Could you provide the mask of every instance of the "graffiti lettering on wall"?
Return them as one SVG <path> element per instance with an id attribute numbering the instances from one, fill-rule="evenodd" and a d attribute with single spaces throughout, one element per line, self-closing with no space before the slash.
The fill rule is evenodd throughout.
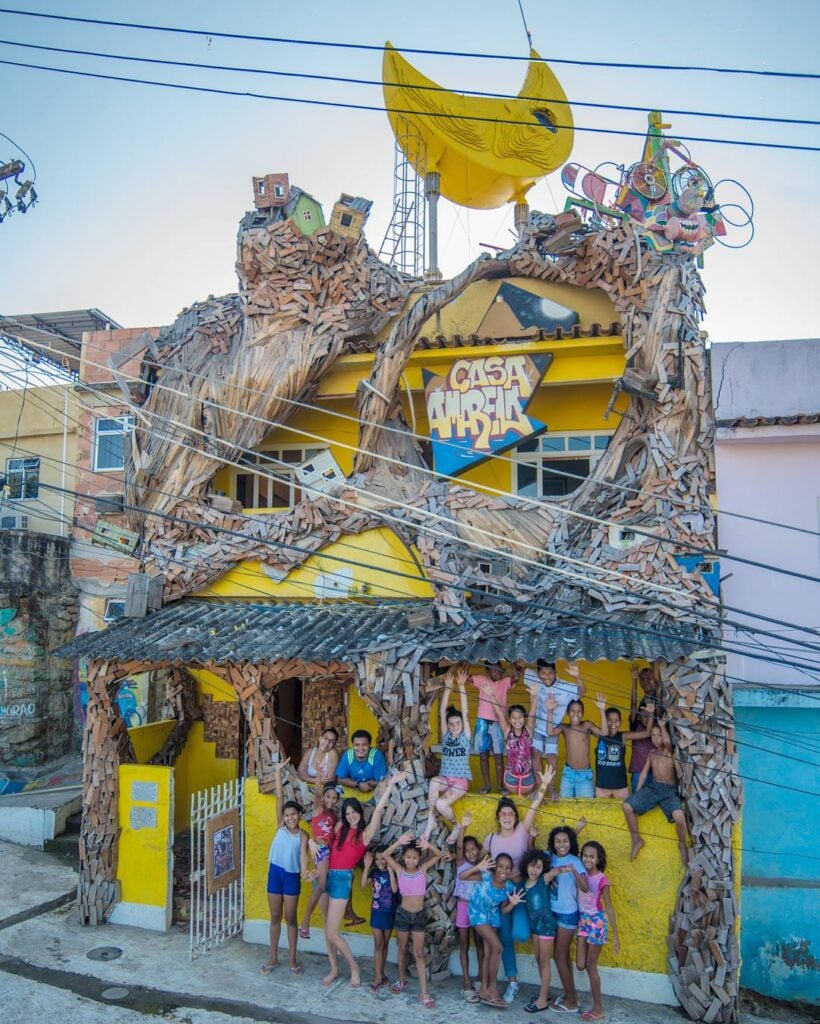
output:
<path id="1" fill-rule="evenodd" d="M 493 356 L 476 359 L 457 359 L 446 375 L 437 375 L 424 370 L 425 392 L 435 470 L 445 475 L 456 475 L 484 460 L 491 454 L 500 453 L 545 430 L 545 425 L 527 415 L 527 408 L 552 359 L 552 354 Z"/>
<path id="2" fill-rule="evenodd" d="M 36 705 L 32 702 L 13 702 L 15 703 L 0 704 L 0 719 L 21 719 L 34 717 L 36 710 Z"/>

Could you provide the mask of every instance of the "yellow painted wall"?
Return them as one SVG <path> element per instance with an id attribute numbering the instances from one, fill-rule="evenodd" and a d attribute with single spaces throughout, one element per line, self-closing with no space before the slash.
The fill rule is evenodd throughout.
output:
<path id="1" fill-rule="evenodd" d="M 76 483 L 78 405 L 74 393 L 73 383 L 22 389 L 0 391 L 0 471 L 5 474 L 7 459 L 40 458 L 39 477 L 41 484 L 73 491 Z M 41 486 L 36 499 L 15 499 L 14 509 L 6 509 L 6 514 L 19 514 L 28 516 L 28 530 L 65 536 L 70 530 L 69 525 L 74 512 L 73 496 Z"/>
<path id="2" fill-rule="evenodd" d="M 168 719 L 142 726 L 129 728 L 129 737 L 132 743 L 137 763 L 144 764 L 159 751 L 176 724 L 174 719 Z"/>
<path id="3" fill-rule="evenodd" d="M 188 828 L 190 823 L 190 799 L 193 792 L 221 784 L 237 777 L 237 760 L 233 758 L 217 758 L 215 751 L 215 743 L 204 741 L 204 722 L 198 721 L 193 723 L 182 751 L 173 767 L 175 793 L 173 826 L 175 833 Z M 131 729 L 129 733 L 138 763 L 143 764 L 159 750 L 174 727 L 175 720 L 166 720 L 148 725 Z M 189 670 L 196 680 L 200 696 L 207 693 L 216 701 L 235 701 L 236 697 L 231 687 L 218 677 L 205 670 Z"/>
<path id="4" fill-rule="evenodd" d="M 118 849 L 117 878 L 121 885 L 121 901 L 161 907 L 166 906 L 170 900 L 172 879 L 171 848 L 172 841 L 171 822 L 174 799 L 174 770 L 167 767 L 135 764 L 119 766 L 119 787 L 118 820 L 121 831 Z M 131 809 L 135 807 L 156 807 L 156 828 L 131 828 Z M 155 804 L 132 800 L 132 785 L 136 782 L 154 783 L 157 787 L 158 799 Z"/>
<path id="5" fill-rule="evenodd" d="M 433 587 L 424 579 L 418 559 L 393 532 L 386 528 L 377 528 L 333 542 L 322 548 L 322 553 L 311 557 L 281 580 L 277 580 L 262 562 L 245 561 L 193 596 L 228 598 L 271 598 L 293 600 L 313 600 L 317 598 L 374 597 L 390 599 L 433 599 Z M 411 575 L 417 579 L 409 579 L 396 573 Z"/>
<path id="6" fill-rule="evenodd" d="M 580 815 L 585 815 L 589 823 L 581 838 L 598 840 L 607 851 L 613 903 L 621 941 L 621 954 L 615 959 L 610 943 L 602 953 L 601 964 L 663 974 L 666 970 L 666 938 L 668 921 L 683 873 L 673 829 L 658 808 L 640 819 L 646 845 L 635 863 L 628 860 L 630 844 L 620 803 L 613 800 L 589 800 L 585 801 L 565 801 L 546 805 L 537 813 L 538 845 L 545 846 L 550 829 L 560 823 L 575 824 Z M 245 899 L 246 917 L 251 920 L 265 920 L 268 916 L 266 885 L 269 847 L 275 830 L 275 796 L 259 794 L 257 780 L 247 779 L 245 785 Z M 482 842 L 493 827 L 497 797 L 472 794 L 456 804 L 459 813 L 469 812 L 474 820 L 469 830 Z M 357 870 L 353 890 L 354 907 L 361 916 L 369 919 L 370 890 L 360 888 L 360 874 Z M 309 887 L 303 883 L 300 899 L 300 918 L 309 897 Z M 343 930 L 369 934 L 367 924 Z M 321 917 L 317 911 L 311 922 L 314 927 L 321 927 Z M 523 816 L 529 801 L 517 801 Z M 531 952 L 528 944 L 518 948 L 522 956 Z"/>
<path id="7" fill-rule="evenodd" d="M 184 747 L 174 766 L 176 794 L 174 824 L 175 832 L 190 827 L 190 795 L 196 791 L 218 785 L 236 778 L 238 771 L 237 760 L 233 758 L 220 758 L 215 755 L 215 743 L 204 741 L 204 722 L 198 721 L 193 724 Z M 208 671 L 188 669 L 197 681 L 200 695 L 208 694 L 216 701 L 235 701 L 236 697 L 230 685 Z"/>

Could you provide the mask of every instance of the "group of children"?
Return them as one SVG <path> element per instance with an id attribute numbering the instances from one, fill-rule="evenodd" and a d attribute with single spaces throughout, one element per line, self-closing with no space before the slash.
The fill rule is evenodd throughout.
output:
<path id="1" fill-rule="evenodd" d="M 387 847 L 378 843 L 382 815 L 394 786 L 405 778 L 405 772 L 390 776 L 368 822 L 358 798 L 341 799 L 336 785 L 317 768 L 310 839 L 301 825 L 302 807 L 283 798 L 282 771 L 288 760 L 276 764 L 277 827 L 269 856 L 270 955 L 261 972 L 267 975 L 277 966 L 282 917 L 286 921 L 290 971 L 296 976 L 303 972 L 297 961 L 298 937 L 308 938 L 310 915 L 318 904 L 325 922 L 324 936 L 330 969 L 322 984 L 329 987 L 339 976 L 338 955 L 349 965 L 351 986 L 361 986 L 361 971 L 340 929 L 344 916 L 352 914 L 353 869 L 363 862 L 361 886 L 372 886 L 370 923 L 374 944 L 375 976 L 370 989 L 402 993 L 407 987 L 407 962 L 411 951 L 416 964 L 421 1005 L 432 1009 L 424 956 L 426 875 L 440 860 L 455 860 L 455 911 L 465 1000 L 502 1009 L 518 996 L 515 944 L 531 938 L 540 981 L 539 994 L 526 1005 L 526 1012 L 580 1012 L 571 959 L 571 941 L 576 938 L 576 967 L 588 975 L 593 1004 L 581 1017 L 592 1022 L 603 1018 L 598 958 L 611 929 L 615 954 L 619 947 L 603 845 L 593 840 L 577 846 L 584 819 L 575 830 L 563 824 L 551 830 L 545 850 L 536 848 L 535 812 L 547 794 L 554 798 L 558 739 L 563 735 L 567 757 L 559 792 L 562 797 L 613 797 L 621 800 L 632 841 L 631 860 L 643 846 L 636 817 L 659 805 L 675 825 L 684 864 L 687 860 L 686 827 L 676 789 L 670 739 L 656 700 L 653 673 L 633 673 L 632 729 L 622 733 L 620 713 L 598 696 L 601 726 L 584 719 L 583 686 L 576 664 L 569 664 L 575 683 L 557 681 L 553 664 L 538 662 L 538 672 L 522 671 L 530 706 L 505 706 L 512 680 L 497 664 L 488 664 L 488 675 L 471 677 L 480 697 L 475 731 L 470 727 L 466 687 L 470 678 L 464 669 L 446 673 L 441 708 L 441 769 L 430 782 L 427 826 L 420 838 L 408 831 Z M 470 754 L 479 753 L 485 793 L 489 791 L 489 755 L 492 750 L 505 794 L 533 794 L 530 808 L 522 822 L 510 795 L 501 798 L 496 813 L 498 828 L 481 843 L 469 833 L 470 815 L 457 820 L 453 805 L 467 792 L 471 779 Z M 443 851 L 429 841 L 438 815 L 452 826 Z M 389 939 L 397 932 L 397 978 L 390 984 L 385 973 Z M 297 906 L 302 879 L 314 883 L 301 928 L 297 926 Z M 555 962 L 564 994 L 550 1003 L 551 963 Z M 480 966 L 477 989 L 471 981 L 469 960 L 471 940 Z M 626 781 L 625 741 L 632 741 L 632 795 Z M 598 738 L 594 784 L 589 747 L 591 735 Z M 497 977 L 501 963 L 508 981 L 504 996 L 499 992 Z M 640 683 L 646 695 L 638 706 L 636 684 Z M 454 690 L 458 693 L 458 707 L 449 704 Z"/>
<path id="2" fill-rule="evenodd" d="M 596 695 L 600 724 L 584 718 L 584 687 L 577 664 L 568 663 L 573 682 L 556 679 L 555 664 L 539 660 L 536 672 L 524 668 L 519 676 L 505 675 L 499 662 L 487 663 L 487 676 L 470 676 L 464 668 L 444 676 L 444 691 L 440 706 L 441 765 L 439 774 L 430 781 L 427 836 L 432 832 L 437 814 L 455 826 L 454 803 L 468 791 L 471 778 L 470 753 L 479 754 L 483 784 L 481 794 L 490 792 L 489 755 L 492 750 L 501 793 L 522 796 L 534 790 L 543 759 L 556 772 L 559 737 L 564 738 L 565 758 L 558 793 L 550 786 L 551 798 L 614 798 L 623 802 L 624 815 L 632 838 L 631 860 L 635 858 L 643 845 L 636 818 L 659 805 L 675 826 L 682 860 L 688 863 L 687 828 L 677 791 L 671 742 L 656 693 L 658 684 L 652 669 L 633 670 L 629 731 L 622 731 L 620 709 L 607 705 L 603 694 Z M 517 704 L 507 708 L 507 692 L 520 678 L 530 693 L 529 709 Z M 478 691 L 479 701 L 475 730 L 469 724 L 466 689 L 469 680 Z M 596 737 L 594 774 L 590 754 L 590 737 Z M 449 704 L 455 686 L 459 696 L 459 707 Z M 632 742 L 631 761 L 627 770 L 626 742 Z M 638 683 L 645 695 L 637 704 Z M 449 840 L 454 843 L 458 834 L 454 829 Z M 631 774 L 631 795 L 626 772 Z"/>
<path id="3" fill-rule="evenodd" d="M 370 845 L 377 840 L 383 812 L 394 786 L 406 776 L 402 772 L 390 777 L 368 823 L 357 798 L 340 799 L 335 785 L 317 780 L 311 838 L 301 826 L 302 807 L 284 799 L 282 772 L 288 760 L 276 764 L 277 829 L 269 851 L 268 896 L 271 917 L 269 958 L 260 970 L 267 975 L 277 967 L 282 917 L 286 923 L 291 974 L 303 974 L 297 959 L 298 938 L 306 929 L 297 927 L 297 907 L 302 880 L 314 883 L 310 906 L 319 905 L 325 922 L 325 941 L 330 969 L 322 984 L 329 987 L 339 976 L 338 955 L 347 962 L 352 987 L 361 986 L 361 972 L 340 927 L 351 894 L 354 868 L 363 861 L 361 885 L 372 889 L 370 923 L 374 944 L 375 977 L 370 987 L 376 993 L 385 985 L 395 994 L 406 990 L 409 953 L 416 962 L 420 1004 L 428 1009 L 436 1006 L 428 987 L 424 947 L 427 918 L 424 908 L 428 873 L 440 860 L 455 860 L 455 925 L 458 931 L 465 1000 L 505 1009 L 519 994 L 513 944 L 531 937 L 540 979 L 539 994 L 524 1007 L 531 1014 L 548 1009 L 578 1012 L 570 955 L 571 940 L 577 932 L 576 966 L 588 973 L 594 1005 L 581 1016 L 586 1020 L 603 1019 L 597 961 L 611 927 L 617 954 L 617 931 L 605 872 L 607 854 L 599 843 L 587 842 L 578 857 L 577 831 L 563 825 L 550 832 L 546 851 L 531 848 L 538 834 L 533 825 L 535 813 L 555 775 L 548 764 L 523 822 L 512 800 L 502 799 L 497 810 L 498 831 L 490 834 L 483 844 L 467 832 L 472 819 L 466 814 L 455 828 L 455 851 L 437 849 L 428 839 L 406 832 L 390 845 Z M 397 977 L 391 984 L 386 975 L 387 948 L 394 930 L 397 938 Z M 554 958 L 564 994 L 550 1004 L 551 963 Z M 468 956 L 473 939 L 479 966 L 478 988 L 471 981 Z M 499 991 L 497 976 L 502 957 L 509 984 L 503 997 Z"/>

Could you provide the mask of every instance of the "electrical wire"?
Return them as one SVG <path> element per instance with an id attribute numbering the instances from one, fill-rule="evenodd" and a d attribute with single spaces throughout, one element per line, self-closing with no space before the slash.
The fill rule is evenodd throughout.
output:
<path id="1" fill-rule="evenodd" d="M 155 87 L 220 96 L 230 96 L 326 108 L 419 116 L 432 119 L 462 120 L 514 126 L 537 127 L 530 121 L 444 113 L 433 111 L 418 111 L 405 108 L 289 96 L 163 81 L 63 68 L 46 65 L 2 59 L 0 65 L 43 71 L 83 78 Z M 679 141 L 706 143 L 761 149 L 797 152 L 820 152 L 820 146 L 719 138 L 691 135 L 679 135 Z M 572 124 L 573 131 L 601 135 L 612 135 L 645 139 L 646 131 L 633 131 L 625 129 L 612 129 Z"/>
<path id="2" fill-rule="evenodd" d="M 306 39 L 227 32 L 205 29 L 165 26 L 62 15 L 16 9 L 0 8 L 0 13 L 76 23 L 198 36 L 208 38 L 218 38 L 282 44 L 377 52 L 383 52 L 383 45 Z M 815 80 L 820 78 L 820 74 L 800 72 L 702 66 L 595 61 L 546 57 L 547 62 L 573 65 L 660 71 L 711 72 L 715 73 Z M 529 61 L 528 56 L 421 48 L 402 47 L 397 47 L 405 53 L 488 59 L 518 62 Z"/>
<path id="3" fill-rule="evenodd" d="M 0 39 L 2 45 L 54 53 L 198 70 L 203 70 L 345 84 L 381 87 L 392 84 L 381 79 L 364 78 L 272 69 L 266 68 L 164 59 L 118 53 L 33 44 L 15 40 Z M 551 99 L 545 97 L 477 90 L 459 90 L 459 96 L 566 104 L 572 107 L 646 114 L 646 107 L 566 99 Z M 820 120 L 801 118 L 788 118 L 670 108 L 666 105 L 655 104 L 662 107 L 665 116 L 682 116 L 788 125 L 820 126 Z M 413 86 L 414 91 L 452 93 L 442 86 L 418 84 Z"/>
<path id="4" fill-rule="evenodd" d="M 683 507 L 687 512 L 702 511 L 718 516 L 725 516 L 785 530 L 820 537 L 820 531 L 724 509 L 714 508 L 708 504 L 689 504 L 684 499 L 671 495 L 664 498 L 672 504 Z M 386 432 L 429 442 L 429 437 L 403 428 L 366 420 L 360 420 L 357 416 L 284 396 L 276 396 L 285 404 L 310 411 L 318 411 L 325 415 L 358 424 L 378 427 Z M 595 486 L 643 497 L 657 498 L 657 494 L 634 487 L 603 480 L 594 480 Z M 528 502 L 544 506 L 560 514 L 580 516 L 582 514 L 542 500 L 527 498 Z M 499 461 L 514 466 L 518 465 L 518 460 L 505 454 L 487 453 L 487 461 Z M 590 478 L 563 470 L 550 470 L 559 477 L 584 482 Z M 231 389 L 247 394 L 264 395 L 261 390 L 238 384 L 231 384 Z M 483 489 L 489 493 L 509 497 L 510 493 L 484 484 Z M 186 374 L 193 379 L 210 380 L 209 375 L 185 369 Z M 108 350 L 87 341 L 85 346 L 109 355 Z M 0 315 L 0 323 L 20 324 L 11 317 Z M 440 444 L 446 447 L 459 448 L 452 442 L 441 440 Z M 725 557 L 724 553 L 698 548 L 697 550 Z M 157 364 L 159 368 L 177 371 L 179 367 Z M 448 475 L 435 474 L 443 479 L 461 481 Z M 95 367 L 110 371 L 110 367 L 94 362 Z M 46 347 L 30 341 L 31 346 L 39 349 Z M 286 427 L 292 431 L 297 428 Z"/>
<path id="5" fill-rule="evenodd" d="M 156 417 L 162 421 L 169 423 L 174 427 L 177 427 L 183 430 L 187 433 L 191 433 L 191 432 L 199 434 L 205 438 L 204 432 L 196 430 L 196 428 L 190 427 L 185 424 L 180 424 L 176 421 L 170 419 L 166 417 L 162 417 L 157 414 Z M 453 539 L 457 542 L 466 543 L 470 546 L 478 547 L 484 551 L 488 551 L 489 549 L 480 547 L 472 542 L 468 541 L 464 541 L 460 538 L 456 536 L 449 534 L 441 534 L 441 531 L 428 531 L 427 532 L 437 533 L 444 536 L 449 539 Z M 233 462 L 223 459 L 218 456 L 214 456 L 218 461 L 240 468 L 244 469 L 248 468 L 244 464 Z M 726 620 L 721 617 L 713 618 L 713 621 L 717 621 L 721 625 L 737 625 L 739 624 L 732 623 L 731 620 Z M 806 643 L 802 641 L 795 642 L 800 646 L 807 648 L 809 650 L 817 651 L 819 649 L 811 645 Z M 544 567 L 539 563 L 533 563 L 532 560 L 521 560 L 526 561 L 530 564 L 534 564 L 537 568 L 541 569 Z M 239 450 L 247 454 L 253 454 L 252 450 L 239 447 L 238 451 Z M 343 503 L 347 505 L 350 504 L 354 507 L 361 508 L 361 506 L 358 506 L 354 503 L 348 501 Z M 385 517 L 387 522 L 392 525 L 395 525 L 391 517 Z M 236 450 L 237 448 L 236 444 L 232 444 L 227 446 L 232 450 Z M 178 439 L 174 437 L 167 439 L 174 443 L 178 443 Z M 177 394 L 184 394 L 181 392 L 177 391 L 174 389 L 165 389 L 170 390 Z M 618 588 L 613 584 L 609 585 L 623 592 L 623 588 Z M 261 478 L 267 475 L 262 473 L 257 473 Z M 373 511 L 368 508 L 369 509 L 361 509 L 362 511 L 371 512 Z M 705 615 L 701 613 L 701 618 L 711 618 Z M 405 506 L 413 511 L 418 511 L 409 506 Z M 263 422 L 270 424 L 272 422 L 263 420 Z M 735 641 L 741 644 L 741 646 L 746 646 L 739 641 Z M 661 604 L 664 602 L 659 602 L 656 598 L 656 602 Z M 326 441 L 326 438 L 320 438 L 321 440 Z M 741 651 L 737 651 L 737 653 L 746 653 Z M 229 410 L 232 411 L 239 412 L 239 410 Z M 485 531 L 473 531 L 481 533 Z M 444 520 L 449 523 L 451 520 Z M 555 571 L 562 572 L 560 570 L 551 570 Z M 760 633 L 767 633 L 761 630 Z M 172 497 L 179 497 L 177 496 L 169 495 Z M 598 582 L 603 583 L 603 580 Z M 281 479 L 280 477 L 275 479 Z"/>

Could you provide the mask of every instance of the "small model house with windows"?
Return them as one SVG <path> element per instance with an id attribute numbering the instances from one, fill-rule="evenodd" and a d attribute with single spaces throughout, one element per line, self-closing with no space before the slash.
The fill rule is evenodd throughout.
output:
<path id="1" fill-rule="evenodd" d="M 373 203 L 366 199 L 342 193 L 339 199 L 334 205 L 329 225 L 332 230 L 347 237 L 356 238 L 361 234 L 370 212 Z"/>
<path id="2" fill-rule="evenodd" d="M 326 226 L 321 205 L 313 196 L 301 189 L 290 185 L 288 173 L 273 173 L 252 179 L 255 210 L 247 213 L 242 225 L 246 227 L 257 227 L 290 219 L 302 235 L 309 236 Z"/>

